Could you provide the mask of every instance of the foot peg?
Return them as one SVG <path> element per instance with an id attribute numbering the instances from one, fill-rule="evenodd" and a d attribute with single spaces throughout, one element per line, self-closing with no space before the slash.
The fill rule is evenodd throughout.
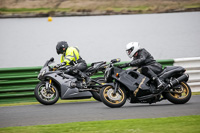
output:
<path id="1" fill-rule="evenodd" d="M 158 78 L 156 78 L 157 88 L 159 90 L 164 87 L 164 83 Z"/>

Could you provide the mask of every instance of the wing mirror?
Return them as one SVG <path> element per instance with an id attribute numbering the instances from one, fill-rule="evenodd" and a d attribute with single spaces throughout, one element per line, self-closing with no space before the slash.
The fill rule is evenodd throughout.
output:
<path id="1" fill-rule="evenodd" d="M 112 59 L 111 62 L 114 63 L 120 62 L 122 60 L 119 58 L 115 59 Z"/>
<path id="2" fill-rule="evenodd" d="M 50 60 L 52 63 L 54 60 L 53 56 Z"/>

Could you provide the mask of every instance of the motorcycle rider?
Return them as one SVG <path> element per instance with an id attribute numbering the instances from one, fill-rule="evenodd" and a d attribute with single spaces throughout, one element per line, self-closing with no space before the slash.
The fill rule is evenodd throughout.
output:
<path id="1" fill-rule="evenodd" d="M 120 67 L 136 66 L 140 68 L 141 68 L 141 73 L 155 81 L 157 84 L 157 89 L 159 90 L 163 88 L 164 84 L 162 80 L 157 77 L 157 73 L 158 75 L 162 70 L 162 66 L 161 64 L 156 62 L 153 57 L 146 49 L 142 48 L 140 48 L 140 46 L 138 42 L 131 42 L 126 45 L 126 52 L 129 57 L 134 59 L 129 63 L 126 63 Z"/>
<path id="2" fill-rule="evenodd" d="M 88 81 L 89 83 L 90 78 L 83 73 L 82 72 L 87 69 L 87 65 L 85 61 L 85 60 L 82 59 L 80 55 L 79 50 L 77 47 L 70 47 L 66 41 L 61 41 L 57 43 L 56 50 L 58 55 L 61 54 L 62 54 L 61 59 L 61 63 L 64 62 L 66 62 L 66 65 L 70 65 L 75 66 L 71 68 L 69 72 L 74 72 L 73 70 L 77 70 L 77 69 L 81 71 L 75 71 L 75 72 L 76 75 L 77 73 L 80 77 L 85 79 L 87 83 Z"/>

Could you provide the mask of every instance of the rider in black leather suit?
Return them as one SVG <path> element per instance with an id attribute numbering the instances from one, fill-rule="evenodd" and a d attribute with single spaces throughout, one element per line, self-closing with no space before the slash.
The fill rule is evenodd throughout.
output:
<path id="1" fill-rule="evenodd" d="M 162 72 L 162 68 L 161 64 L 156 62 L 151 54 L 145 49 L 140 47 L 138 42 L 132 42 L 128 44 L 127 45 L 127 53 L 130 58 L 134 58 L 133 59 L 130 63 L 126 63 L 125 62 L 124 67 L 131 66 L 136 66 L 141 68 L 141 73 L 145 75 L 155 81 L 156 81 L 157 85 L 157 89 L 161 89 L 163 86 L 163 82 L 157 77 L 157 73 L 158 74 Z"/>

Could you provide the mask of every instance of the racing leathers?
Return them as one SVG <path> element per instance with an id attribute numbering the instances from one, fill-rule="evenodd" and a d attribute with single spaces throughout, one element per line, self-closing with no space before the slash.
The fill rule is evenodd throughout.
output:
<path id="1" fill-rule="evenodd" d="M 83 71 L 87 69 L 87 65 L 85 61 L 86 60 L 84 60 L 80 57 L 79 50 L 77 47 L 68 47 L 65 53 L 63 53 L 63 55 L 61 57 L 61 63 L 64 62 L 66 62 L 66 65 L 73 65 L 73 66 L 81 71 Z"/>
<path id="2" fill-rule="evenodd" d="M 156 62 L 153 57 L 146 49 L 142 48 L 143 49 L 139 49 L 133 56 L 133 60 L 129 63 L 127 63 L 127 65 L 132 66 L 136 66 L 141 68 L 141 73 L 145 75 L 153 80 L 155 80 L 157 84 L 157 89 L 161 89 L 163 86 L 163 82 L 157 77 L 157 73 L 158 74 L 162 72 L 162 66 L 161 64 Z"/>
<path id="3" fill-rule="evenodd" d="M 85 82 L 89 82 L 90 80 L 91 79 L 82 72 L 85 71 L 87 69 L 87 65 L 85 61 L 85 60 L 82 59 L 79 53 L 79 49 L 76 47 L 68 47 L 66 51 L 66 53 L 65 51 L 61 57 L 61 63 L 64 62 L 66 62 L 66 65 L 70 65 L 75 66 L 70 69 L 71 70 L 66 71 L 66 73 L 77 74 L 82 78 L 83 78 L 87 81 Z M 76 71 L 79 70 L 81 71 Z"/>

